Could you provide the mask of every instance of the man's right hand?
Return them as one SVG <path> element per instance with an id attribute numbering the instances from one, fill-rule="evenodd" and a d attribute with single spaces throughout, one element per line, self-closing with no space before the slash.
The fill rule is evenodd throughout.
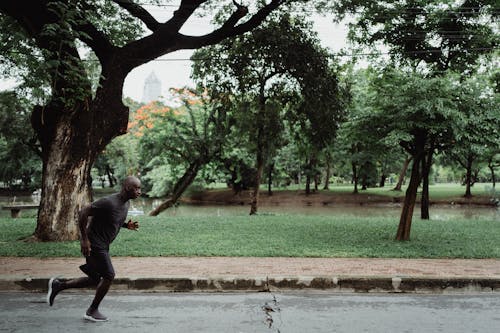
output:
<path id="1" fill-rule="evenodd" d="M 83 240 L 81 240 L 81 253 L 86 257 L 90 256 L 91 249 L 91 245 L 89 240 L 87 239 Z"/>

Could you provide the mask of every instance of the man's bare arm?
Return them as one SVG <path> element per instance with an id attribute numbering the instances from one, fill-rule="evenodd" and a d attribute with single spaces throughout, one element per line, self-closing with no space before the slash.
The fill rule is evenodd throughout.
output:
<path id="1" fill-rule="evenodd" d="M 79 226 L 80 234 L 81 251 L 84 256 L 90 256 L 91 246 L 90 242 L 88 238 L 87 230 L 89 223 L 89 217 L 91 217 L 92 213 L 91 206 L 87 205 L 80 210 L 79 214 L 79 218 L 78 222 Z"/>

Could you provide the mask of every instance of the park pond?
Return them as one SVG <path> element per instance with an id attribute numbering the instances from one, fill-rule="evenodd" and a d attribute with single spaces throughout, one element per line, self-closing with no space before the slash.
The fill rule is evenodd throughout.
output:
<path id="1" fill-rule="evenodd" d="M 328 205 L 294 205 L 288 204 L 260 205 L 258 214 L 265 215 L 285 215 L 289 214 L 300 215 L 346 215 L 362 217 L 390 217 L 399 218 L 401 211 L 401 203 L 353 204 L 340 203 Z M 431 220 L 447 220 L 455 218 L 475 219 L 484 218 L 500 221 L 500 210 L 494 207 L 471 205 L 462 205 L 440 204 L 438 205 L 431 205 L 430 210 Z M 186 204 L 182 203 L 161 213 L 164 216 L 228 216 L 249 215 L 249 205 Z M 146 215 L 161 203 L 160 199 L 140 198 L 131 202 L 130 214 L 135 216 Z M 17 204 L 37 204 L 36 199 L 29 196 L 19 196 L 14 199 Z M 14 198 L 0 196 L 0 207 L 12 203 Z M 36 216 L 36 210 L 28 210 L 22 213 L 23 216 Z M 419 217 L 420 212 L 418 204 L 414 212 L 415 217 Z M 3 211 L 0 216 L 9 217 L 9 212 Z"/>

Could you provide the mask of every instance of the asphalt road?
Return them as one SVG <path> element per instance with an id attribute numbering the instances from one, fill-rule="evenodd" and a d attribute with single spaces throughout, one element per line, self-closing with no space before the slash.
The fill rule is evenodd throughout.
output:
<path id="1" fill-rule="evenodd" d="M 466 332 L 495 333 L 500 332 L 500 294 L 491 293 L 456 295 L 352 294 L 330 294 L 326 292 L 288 293 L 283 294 L 259 293 L 239 293 L 235 294 L 153 293 L 111 293 L 104 300 L 100 310 L 110 318 L 106 323 L 94 323 L 83 320 L 83 315 L 92 298 L 91 293 L 62 293 L 52 308 L 45 304 L 45 294 L 13 293 L 0 293 L 0 332 L 143 332 L 196 332 L 211 333 L 232 332 L 239 333 L 260 332 L 300 333 L 321 332 L 366 332 L 375 333 L 406 332 Z"/>

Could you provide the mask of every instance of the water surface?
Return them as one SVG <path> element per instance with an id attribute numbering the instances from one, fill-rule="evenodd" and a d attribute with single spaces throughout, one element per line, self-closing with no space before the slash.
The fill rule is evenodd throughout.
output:
<path id="1" fill-rule="evenodd" d="M 362 217 L 399 217 L 401 212 L 401 204 L 354 205 L 352 204 L 336 204 L 327 206 L 283 205 L 263 206 L 259 207 L 259 214 L 281 215 L 290 214 L 313 215 L 348 215 Z M 430 210 L 431 220 L 447 220 L 455 218 L 475 219 L 480 218 L 486 218 L 500 221 L 500 210 L 493 207 L 458 205 L 431 205 Z M 169 209 L 161 213 L 161 215 L 168 216 L 227 216 L 248 215 L 250 208 L 248 205 L 190 205 L 181 203 L 177 206 Z M 138 215 L 147 214 L 163 202 L 159 199 L 139 198 L 131 202 L 131 211 Z M 16 197 L 16 203 L 23 204 L 31 204 L 36 203 L 36 199 L 29 196 Z M 0 206 L 7 204 L 12 202 L 13 198 L 0 196 Z M 36 210 L 23 211 L 23 215 L 30 216 L 36 214 Z M 418 217 L 420 213 L 418 204 L 415 208 L 414 216 Z M 2 215 L 7 216 L 9 212 L 3 211 Z"/>

